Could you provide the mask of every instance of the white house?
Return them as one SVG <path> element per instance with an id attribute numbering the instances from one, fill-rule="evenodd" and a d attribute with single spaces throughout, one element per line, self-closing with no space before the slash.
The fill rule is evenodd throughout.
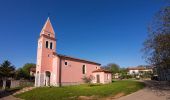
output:
<path id="1" fill-rule="evenodd" d="M 153 73 L 153 69 L 150 67 L 129 67 L 128 69 L 127 67 L 128 73 L 129 75 L 133 75 L 135 74 L 138 75 L 136 74 L 141 75 L 144 73 L 147 72 Z"/>

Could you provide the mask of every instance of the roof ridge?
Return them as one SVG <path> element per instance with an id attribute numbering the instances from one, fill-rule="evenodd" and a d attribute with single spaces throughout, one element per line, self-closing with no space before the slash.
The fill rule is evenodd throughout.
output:
<path id="1" fill-rule="evenodd" d="M 74 57 L 61 54 L 56 54 L 55 52 L 55 55 L 62 57 L 70 58 L 73 59 L 83 61 L 95 64 L 100 65 L 102 64 L 96 62 L 87 60 L 85 59 Z"/>

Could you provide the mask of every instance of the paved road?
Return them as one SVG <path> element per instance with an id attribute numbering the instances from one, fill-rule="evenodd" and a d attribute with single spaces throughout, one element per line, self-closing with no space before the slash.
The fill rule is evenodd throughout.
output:
<path id="1" fill-rule="evenodd" d="M 146 88 L 143 89 L 129 95 L 122 97 L 118 99 L 115 100 L 170 100 L 170 86 L 168 86 L 168 85 L 164 83 L 160 83 L 155 81 L 151 81 L 147 80 L 149 81 L 144 81 L 146 84 Z"/>

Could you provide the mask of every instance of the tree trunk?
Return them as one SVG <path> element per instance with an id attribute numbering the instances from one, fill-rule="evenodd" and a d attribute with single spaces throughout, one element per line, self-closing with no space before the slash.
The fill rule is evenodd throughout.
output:
<path id="1" fill-rule="evenodd" d="M 3 85 L 2 89 L 5 90 L 6 88 L 6 79 L 3 79 Z"/>

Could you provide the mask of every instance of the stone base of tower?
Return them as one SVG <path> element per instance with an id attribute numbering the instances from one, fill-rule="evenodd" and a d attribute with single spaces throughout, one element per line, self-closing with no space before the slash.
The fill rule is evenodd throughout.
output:
<path id="1" fill-rule="evenodd" d="M 49 78 L 51 79 L 47 78 L 45 73 L 40 73 L 42 74 L 36 74 L 35 79 L 35 87 L 39 87 L 50 86 L 58 86 L 56 87 L 60 86 L 57 84 L 60 84 L 51 80 L 52 78 L 53 80 L 53 77 Z M 48 82 L 47 83 L 47 81 L 48 81 Z"/>

